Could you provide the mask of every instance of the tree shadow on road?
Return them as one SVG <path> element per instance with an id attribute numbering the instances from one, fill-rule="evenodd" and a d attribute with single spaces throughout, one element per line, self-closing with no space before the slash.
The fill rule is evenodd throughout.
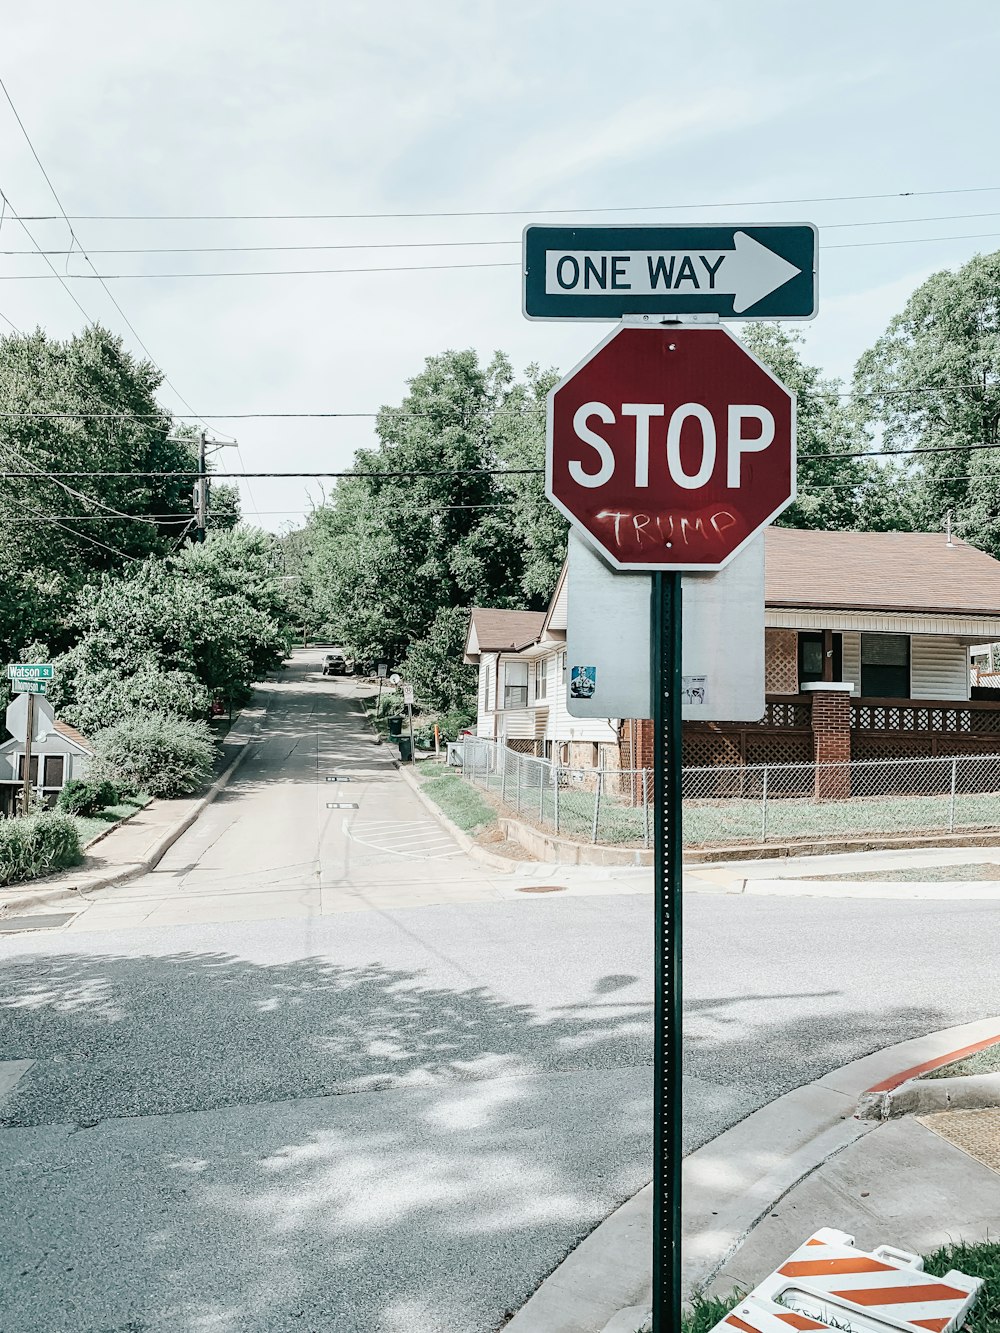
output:
<path id="1" fill-rule="evenodd" d="M 102 1333 L 283 1333 L 287 1330 L 346 1333 L 483 1333 L 498 1327 L 584 1234 L 650 1177 L 650 999 L 639 978 L 619 971 L 598 979 L 585 1000 L 548 1011 L 500 999 L 483 986 L 431 985 L 420 972 L 371 963 L 350 968 L 320 957 L 267 964 L 220 952 L 130 955 L 33 949 L 5 962 L 0 983 L 0 1054 L 37 1061 L 3 1111 L 3 1158 L 8 1179 L 0 1263 L 12 1280 L 0 1302 L 0 1326 L 8 1333 L 79 1329 Z M 775 1094 L 755 1085 L 746 1034 L 716 1021 L 734 1001 L 720 998 L 692 1012 L 692 1090 L 704 1105 L 692 1142 L 711 1137 L 722 1111 L 703 1090 L 741 1079 L 761 1102 Z M 775 1021 L 767 1038 L 782 1053 L 806 1048 L 805 1066 L 827 1069 L 843 1061 L 846 1022 L 856 1045 L 884 1046 L 886 1023 L 923 1032 L 945 1021 L 929 1008 Z M 789 1087 L 804 1078 L 790 1060 Z"/>

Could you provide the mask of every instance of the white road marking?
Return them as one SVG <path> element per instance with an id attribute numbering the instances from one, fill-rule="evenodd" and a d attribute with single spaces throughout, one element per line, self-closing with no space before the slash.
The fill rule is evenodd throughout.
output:
<path id="1" fill-rule="evenodd" d="M 429 821 L 366 821 L 362 822 L 345 820 L 343 826 L 344 835 L 352 841 L 377 851 L 407 859 L 420 860 L 445 859 L 459 855 L 461 851 L 439 826 Z"/>

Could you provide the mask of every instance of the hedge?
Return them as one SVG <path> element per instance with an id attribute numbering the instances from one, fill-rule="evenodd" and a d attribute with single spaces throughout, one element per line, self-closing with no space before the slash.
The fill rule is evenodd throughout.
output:
<path id="1" fill-rule="evenodd" d="M 93 737 L 97 758 L 94 768 L 96 778 L 108 780 L 123 791 L 143 791 L 154 797 L 176 797 L 191 794 L 204 786 L 212 772 L 216 753 L 210 728 L 205 722 L 181 720 L 163 715 L 148 714 L 128 716 Z"/>
<path id="2" fill-rule="evenodd" d="M 19 883 L 79 864 L 83 859 L 78 828 L 74 819 L 60 811 L 50 811 L 22 818 L 0 819 L 0 886 Z"/>

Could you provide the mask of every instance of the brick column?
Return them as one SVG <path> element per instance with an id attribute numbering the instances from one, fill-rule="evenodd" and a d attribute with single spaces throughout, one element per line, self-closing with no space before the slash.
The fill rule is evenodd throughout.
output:
<path id="1" fill-rule="evenodd" d="M 811 721 L 813 736 L 813 749 L 815 766 L 814 793 L 816 799 L 846 799 L 850 797 L 850 771 L 848 767 L 851 757 L 851 684 L 847 682 L 818 682 L 804 685 L 803 691 L 812 695 Z M 826 770 L 823 765 L 838 765 Z"/>

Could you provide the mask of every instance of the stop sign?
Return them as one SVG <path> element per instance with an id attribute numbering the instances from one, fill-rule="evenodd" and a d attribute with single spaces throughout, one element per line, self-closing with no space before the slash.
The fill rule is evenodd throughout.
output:
<path id="1" fill-rule="evenodd" d="M 718 569 L 795 499 L 795 396 L 723 326 L 648 327 L 625 325 L 616 329 L 549 392 L 546 493 L 572 524 L 622 570 Z"/>

